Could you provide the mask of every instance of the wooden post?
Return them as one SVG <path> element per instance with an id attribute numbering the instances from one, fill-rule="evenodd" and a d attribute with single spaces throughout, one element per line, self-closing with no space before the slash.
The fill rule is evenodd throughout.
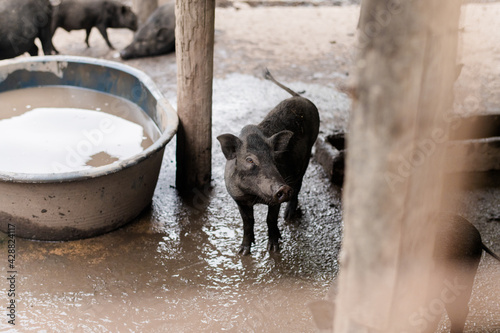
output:
<path id="1" fill-rule="evenodd" d="M 450 110 L 452 99 L 452 87 L 455 77 L 460 0 L 363 0 L 359 30 L 359 57 L 357 61 L 357 85 L 349 132 L 344 197 L 344 218 L 345 226 L 334 328 L 335 333 L 358 332 L 426 332 L 431 324 L 419 317 L 418 310 L 426 306 L 426 293 L 430 282 L 434 241 L 434 226 L 430 220 L 431 213 L 446 208 L 442 206 L 444 159 L 442 153 L 448 126 L 444 113 Z"/>
<path id="2" fill-rule="evenodd" d="M 134 12 L 137 16 L 139 25 L 143 24 L 151 14 L 158 6 L 158 0 L 133 0 L 133 10 Z"/>
<path id="3" fill-rule="evenodd" d="M 213 59 L 214 37 L 215 0 L 194 0 L 188 1 L 176 0 L 176 55 L 178 72 L 177 76 L 178 86 L 177 110 L 180 121 L 177 136 L 177 177 L 176 181 L 178 190 L 184 192 L 210 183 L 211 177 L 211 155 L 212 137 L 211 124 L 212 102 Z"/>

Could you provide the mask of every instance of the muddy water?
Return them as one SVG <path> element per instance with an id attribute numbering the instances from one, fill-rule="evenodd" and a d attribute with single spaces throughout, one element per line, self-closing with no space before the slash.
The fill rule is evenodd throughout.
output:
<path id="1" fill-rule="evenodd" d="M 0 95 L 2 109 L 0 115 L 0 170 L 9 172 L 32 173 L 43 173 L 66 172 L 88 169 L 124 160 L 141 152 L 153 143 L 152 138 L 158 137 L 159 133 L 151 119 L 135 104 L 115 96 L 82 88 L 52 86 L 23 89 L 5 92 Z"/>
<path id="2" fill-rule="evenodd" d="M 196 201 L 186 202 L 179 198 L 173 188 L 175 176 L 171 161 L 166 158 L 152 208 L 137 221 L 117 231 L 96 238 L 66 243 L 43 243 L 17 239 L 18 263 L 18 322 L 21 332 L 125 332 L 279 332 L 287 331 L 315 332 L 306 303 L 324 295 L 337 270 L 337 260 L 341 230 L 339 202 L 335 194 L 326 194 L 331 199 L 311 204 L 311 199 L 329 192 L 329 185 L 316 183 L 305 186 L 301 197 L 303 216 L 299 224 L 279 224 L 283 235 L 282 256 L 270 257 L 266 250 L 265 210 L 259 206 L 256 216 L 256 242 L 251 256 L 242 258 L 236 253 L 242 237 L 242 227 L 236 207 L 224 189 L 219 166 L 215 172 L 214 187 L 195 193 Z M 309 177 L 320 178 L 324 176 L 320 168 L 314 164 L 308 171 Z M 0 329 L 8 329 L 5 318 L 0 318 Z M 6 284 L 1 284 L 2 295 L 6 294 Z"/>

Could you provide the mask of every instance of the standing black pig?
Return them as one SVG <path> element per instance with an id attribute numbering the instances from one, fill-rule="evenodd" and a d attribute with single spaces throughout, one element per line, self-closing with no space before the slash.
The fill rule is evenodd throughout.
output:
<path id="1" fill-rule="evenodd" d="M 133 42 L 120 52 L 121 59 L 127 59 L 165 54 L 175 51 L 175 3 L 169 3 L 158 8 L 151 14 L 147 20 L 139 29 L 135 35 Z"/>
<path id="2" fill-rule="evenodd" d="M 137 30 L 137 17 L 132 11 L 130 7 L 123 5 L 116 1 L 107 0 L 87 1 L 66 0 L 57 6 L 54 6 L 51 30 L 52 35 L 59 26 L 67 31 L 85 29 L 86 31 L 86 37 L 85 42 L 89 48 L 89 36 L 92 28 L 96 27 L 104 38 L 109 48 L 114 49 L 108 38 L 107 32 L 106 28 L 127 28 L 134 31 Z"/>
<path id="3" fill-rule="evenodd" d="M 318 135 L 320 121 L 318 111 L 314 104 L 276 81 L 267 70 L 264 76 L 294 96 L 281 102 L 257 125 L 247 125 L 242 129 L 239 137 L 229 134 L 224 134 L 217 137 L 221 145 L 222 150 L 227 160 L 225 170 L 225 181 L 228 192 L 236 202 L 243 220 L 244 236 L 239 250 L 239 254 L 250 255 L 251 245 L 254 241 L 254 221 L 253 206 L 258 203 L 268 205 L 267 223 L 268 227 L 268 251 L 273 252 L 279 252 L 279 241 L 281 237 L 277 222 L 281 203 L 289 201 L 285 213 L 285 220 L 290 220 L 295 213 L 298 203 L 298 194 L 301 188 L 303 177 L 308 166 L 312 147 Z"/>
<path id="4" fill-rule="evenodd" d="M 0 0 L 0 59 L 12 58 L 23 54 L 27 52 L 32 56 L 38 55 L 38 48 L 34 42 L 36 38 L 39 38 L 42 44 L 44 54 L 48 55 L 52 53 L 53 47 L 51 40 L 50 22 L 51 22 L 52 9 L 49 0 Z"/>

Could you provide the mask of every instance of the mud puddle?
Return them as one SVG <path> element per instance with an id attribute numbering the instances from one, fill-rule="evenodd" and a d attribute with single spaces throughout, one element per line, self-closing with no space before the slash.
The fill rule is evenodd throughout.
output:
<path id="1" fill-rule="evenodd" d="M 306 302 L 322 297 L 336 273 L 341 230 L 340 210 L 330 202 L 339 202 L 336 196 L 312 205 L 310 199 L 329 191 L 328 185 L 315 183 L 305 186 L 302 198 L 303 217 L 299 225 L 280 225 L 283 235 L 282 256 L 271 258 L 266 251 L 265 209 L 257 210 L 256 241 L 252 256 L 242 258 L 236 254 L 242 235 L 240 218 L 231 198 L 226 194 L 218 176 L 214 188 L 199 196 L 201 205 L 206 198 L 206 208 L 184 204 L 173 188 L 173 164 L 166 163 L 152 207 L 139 220 L 117 231 L 92 239 L 63 243 L 45 243 L 17 239 L 18 293 L 18 327 L 24 332 L 38 332 L 42 330 L 53 332 L 185 332 L 216 331 L 251 332 L 314 331 Z M 322 171 L 314 164 L 308 171 L 310 177 L 323 178 Z M 1 321 L 0 329 L 7 329 L 6 319 Z M 4 284 L 1 293 L 7 293 Z"/>

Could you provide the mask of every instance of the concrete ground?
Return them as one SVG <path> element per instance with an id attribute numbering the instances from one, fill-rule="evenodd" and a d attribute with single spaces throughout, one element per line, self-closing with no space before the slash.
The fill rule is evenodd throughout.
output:
<path id="1" fill-rule="evenodd" d="M 196 193 L 199 199 L 195 205 L 183 201 L 175 190 L 175 141 L 168 145 L 151 208 L 134 221 L 121 229 L 95 238 L 63 243 L 17 240 L 17 261 L 19 276 L 17 287 L 18 314 L 16 326 L 8 325 L 6 315 L 0 321 L 0 330 L 7 332 L 186 332 L 212 331 L 249 332 L 316 332 L 307 303 L 325 296 L 338 271 L 338 255 L 342 236 L 341 189 L 330 184 L 320 166 L 312 160 L 299 198 L 303 215 L 298 224 L 278 223 L 283 234 L 282 253 L 279 258 L 270 257 L 266 251 L 265 209 L 261 206 L 256 212 L 256 242 L 251 256 L 241 258 L 236 252 L 242 237 L 242 225 L 236 206 L 225 190 L 223 179 L 224 156 L 214 138 L 212 187 Z M 245 2 L 236 2 L 229 7 L 217 7 L 214 63 L 213 136 L 228 132 L 235 134 L 247 123 L 256 123 L 287 94 L 261 77 L 261 68 L 266 65 L 278 80 L 301 92 L 317 105 L 321 113 L 321 134 L 325 135 L 336 129 L 346 130 L 349 118 L 350 100 L 339 88 L 352 78 L 355 55 L 356 27 L 360 6 L 252 6 Z M 461 24 L 464 28 L 460 59 L 465 65 L 457 84 L 456 109 L 460 112 L 493 112 L 499 108 L 499 30 L 494 28 L 500 13 L 500 4 L 469 4 L 463 7 L 464 16 Z M 500 264 L 486 257 L 481 264 L 471 302 L 471 312 L 465 332 L 500 332 Z M 479 228 L 487 245 L 500 254 L 500 188 L 487 187 L 454 194 L 454 201 L 460 212 Z M 118 51 L 109 49 L 97 31 L 93 31 L 90 40 L 91 48 L 86 48 L 83 31 L 66 32 L 58 29 L 53 40 L 60 53 L 96 57 L 119 61 Z M 128 65 L 139 68 L 152 77 L 172 105 L 176 107 L 176 71 L 175 54 L 127 61 Z M 129 43 L 133 35 L 129 30 L 109 29 L 110 40 L 119 51 Z M 1 235 L 2 253 L 7 253 L 6 237 Z M 0 284 L 2 295 L 6 294 L 7 283 Z M 444 320 L 440 331 L 445 332 L 448 323 Z M 6 267 L 2 265 L 2 276 L 6 276 Z"/>

